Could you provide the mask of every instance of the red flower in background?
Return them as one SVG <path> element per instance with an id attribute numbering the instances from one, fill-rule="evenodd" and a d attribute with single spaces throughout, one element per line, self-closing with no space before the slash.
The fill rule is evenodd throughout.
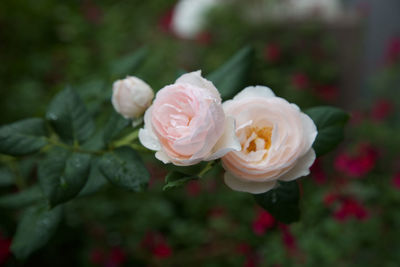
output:
<path id="1" fill-rule="evenodd" d="M 89 254 L 89 260 L 91 264 L 100 266 L 109 267 L 118 267 L 123 265 L 126 261 L 126 254 L 122 248 L 117 246 L 118 247 L 114 247 L 109 251 L 105 251 L 104 249 L 98 248 L 93 249 Z"/>
<path id="2" fill-rule="evenodd" d="M 87 21 L 93 24 L 100 24 L 103 18 L 103 14 L 102 11 L 98 5 L 91 0 L 87 0 L 83 1 L 81 8 L 84 16 Z"/>
<path id="3" fill-rule="evenodd" d="M 398 189 L 400 190 L 400 173 L 398 173 L 393 177 L 392 182 L 393 186 Z"/>
<path id="4" fill-rule="evenodd" d="M 357 154 L 353 156 L 346 153 L 342 153 L 337 156 L 335 160 L 335 167 L 338 171 L 342 172 L 351 177 L 357 178 L 361 177 L 365 175 L 369 172 L 375 167 L 378 157 L 378 153 L 377 149 L 368 144 L 360 144 L 357 150 Z"/>
<path id="5" fill-rule="evenodd" d="M 201 184 L 197 181 L 190 181 L 186 184 L 185 188 L 186 192 L 189 195 L 187 196 L 195 197 L 199 195 L 201 193 L 202 189 Z"/>
<path id="6" fill-rule="evenodd" d="M 10 251 L 11 239 L 5 238 L 2 235 L 2 233 L 0 233 L 0 265 L 1 265 L 5 264 L 8 259 L 9 258 L 11 254 Z"/>
<path id="7" fill-rule="evenodd" d="M 114 247 L 110 252 L 106 261 L 105 267 L 118 267 L 122 265 L 123 265 L 126 260 L 126 255 L 122 248 L 118 247 Z"/>
<path id="8" fill-rule="evenodd" d="M 318 86 L 316 89 L 316 93 L 318 97 L 325 101 L 330 102 L 336 101 L 339 95 L 339 91 L 338 87 L 331 85 L 324 85 L 322 86 Z"/>
<path id="9" fill-rule="evenodd" d="M 400 61 L 400 38 L 398 35 L 397 37 L 393 37 L 393 38 L 389 40 L 389 43 L 386 50 L 385 57 L 385 63 L 390 65 Z"/>
<path id="10" fill-rule="evenodd" d="M 334 217 L 337 221 L 342 222 L 343 222 L 350 218 L 356 218 L 360 220 L 364 220 L 368 218 L 369 215 L 368 212 L 364 206 L 354 199 L 350 198 L 349 198 L 342 200 L 340 207 L 334 213 Z"/>
<path id="11" fill-rule="evenodd" d="M 281 49 L 279 45 L 275 43 L 270 43 L 265 46 L 264 52 L 264 56 L 266 60 L 272 63 L 278 62 L 281 57 L 281 53 L 282 55 Z"/>
<path id="12" fill-rule="evenodd" d="M 309 80 L 308 76 L 304 73 L 296 73 L 292 75 L 291 80 L 292 86 L 296 88 L 294 89 L 301 90 L 302 90 L 308 87 L 309 85 Z"/>
<path id="13" fill-rule="evenodd" d="M 165 239 L 164 236 L 158 233 L 151 232 L 147 232 L 141 243 L 141 247 L 146 250 L 150 252 L 154 257 L 161 259 L 170 257 L 172 254 L 172 250 L 171 248 Z"/>
<path id="14" fill-rule="evenodd" d="M 167 10 L 161 17 L 158 22 L 158 26 L 160 30 L 164 32 L 171 33 L 172 31 L 171 26 L 174 13 L 174 8 L 170 8 L 172 9 Z"/>
<path id="15" fill-rule="evenodd" d="M 287 225 L 283 224 L 280 223 L 279 226 L 280 232 L 281 230 L 281 235 L 282 241 L 285 247 L 288 251 L 289 253 L 293 253 L 297 251 L 297 247 L 296 240 L 292 233 L 291 233 L 290 229 Z"/>
<path id="16" fill-rule="evenodd" d="M 327 207 L 331 206 L 334 203 L 338 200 L 340 199 L 339 195 L 338 195 L 334 193 L 330 193 L 326 195 L 325 196 L 323 200 L 324 205 Z"/>
<path id="17" fill-rule="evenodd" d="M 264 210 L 259 209 L 259 210 L 255 219 L 252 224 L 252 228 L 254 233 L 257 235 L 261 235 L 265 234 L 266 231 L 271 228 L 275 225 L 275 220 L 273 216 L 271 214 Z"/>
<path id="18" fill-rule="evenodd" d="M 394 109 L 393 103 L 391 101 L 384 99 L 383 99 L 376 101 L 371 111 L 371 118 L 376 121 L 382 121 L 386 119 L 387 119 L 387 117 L 391 115 Z"/>
<path id="19" fill-rule="evenodd" d="M 326 182 L 327 178 L 326 179 L 326 174 L 323 169 L 322 166 L 320 159 L 316 159 L 310 169 L 313 180 L 318 184 L 323 184 Z"/>

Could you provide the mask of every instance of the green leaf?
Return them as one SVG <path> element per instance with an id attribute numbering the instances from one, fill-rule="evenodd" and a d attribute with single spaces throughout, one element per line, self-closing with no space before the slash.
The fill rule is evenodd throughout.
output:
<path id="1" fill-rule="evenodd" d="M 131 124 L 131 121 L 126 119 L 119 114 L 115 112 L 113 112 L 104 129 L 103 139 L 105 144 L 107 144 L 119 136 L 120 133 Z"/>
<path id="2" fill-rule="evenodd" d="M 84 196 L 89 195 L 101 189 L 106 183 L 107 185 L 107 180 L 106 178 L 100 170 L 99 161 L 100 163 L 100 158 L 95 157 L 97 158 L 92 159 L 91 163 L 91 167 L 89 177 L 87 182 L 83 189 L 80 191 L 79 196 Z"/>
<path id="3" fill-rule="evenodd" d="M 3 166 L 1 167 L 0 168 L 0 186 L 7 186 L 15 184 L 14 180 L 14 176 L 12 172 L 9 168 Z"/>
<path id="4" fill-rule="evenodd" d="M 325 106 L 307 109 L 305 112 L 314 122 L 318 130 L 318 134 L 314 142 L 313 147 L 317 155 L 317 156 L 321 156 L 333 150 L 344 138 L 344 128 L 349 118 L 349 114 L 338 108 L 331 107 Z"/>
<path id="5" fill-rule="evenodd" d="M 4 196 L 0 198 L 0 207 L 9 208 L 14 208 L 12 209 L 24 207 L 35 203 L 40 200 L 44 198 L 43 194 L 39 186 L 34 186 L 14 194 Z"/>
<path id="6" fill-rule="evenodd" d="M 114 62 L 110 65 L 110 72 L 113 79 L 123 78 L 128 75 L 132 75 L 132 74 L 141 64 L 145 58 L 148 53 L 148 51 L 146 48 L 142 48 L 132 53 L 124 56 Z"/>
<path id="7" fill-rule="evenodd" d="M 230 59 L 224 64 L 206 77 L 212 81 L 221 94 L 222 99 L 226 100 L 231 98 L 244 88 L 246 84 L 247 78 L 250 72 L 252 63 L 254 56 L 254 50 L 250 47 L 245 47 L 240 50 Z"/>
<path id="8" fill-rule="evenodd" d="M 27 119 L 3 126 L 0 129 L 0 153 L 16 156 L 24 155 L 36 152 L 46 145 L 48 144 L 46 136 L 45 120 L 38 118 L 33 118 L 31 119 Z"/>
<path id="9" fill-rule="evenodd" d="M 11 250 L 16 257 L 21 260 L 26 259 L 31 253 L 44 246 L 49 240 L 55 232 L 61 220 L 62 211 L 60 207 L 49 210 L 45 205 L 38 205 L 30 208 L 25 211 L 17 227 L 16 233 L 11 244 Z"/>
<path id="10" fill-rule="evenodd" d="M 165 178 L 165 183 L 166 183 L 163 188 L 163 190 L 168 190 L 174 188 L 180 187 L 192 180 L 196 180 L 199 178 L 196 176 L 189 176 L 186 174 L 174 171 L 170 172 L 169 172 Z"/>
<path id="11" fill-rule="evenodd" d="M 147 186 L 150 176 L 141 159 L 135 151 L 129 147 L 121 147 L 111 152 L 104 154 L 100 162 L 100 170 L 109 181 L 113 184 L 124 188 L 136 192 L 144 190 Z"/>
<path id="12" fill-rule="evenodd" d="M 90 155 L 81 153 L 71 152 L 60 148 L 56 148 L 40 163 L 38 173 L 40 185 L 51 206 L 56 206 L 56 205 L 70 200 L 79 194 L 87 181 L 90 169 L 90 163 L 91 159 Z"/>
<path id="13" fill-rule="evenodd" d="M 279 186 L 265 193 L 259 194 L 254 195 L 256 202 L 261 206 L 279 221 L 286 223 L 290 223 L 298 221 L 300 217 L 299 200 L 299 190 L 298 185 L 296 181 L 292 181 L 290 182 L 279 182 Z"/>
<path id="14" fill-rule="evenodd" d="M 93 121 L 83 102 L 76 92 L 69 88 L 67 88 L 55 96 L 48 108 L 46 115 L 47 120 L 49 120 L 57 133 L 65 142 L 72 143 L 75 141 L 83 142 L 89 138 L 93 133 L 95 129 L 95 126 Z"/>

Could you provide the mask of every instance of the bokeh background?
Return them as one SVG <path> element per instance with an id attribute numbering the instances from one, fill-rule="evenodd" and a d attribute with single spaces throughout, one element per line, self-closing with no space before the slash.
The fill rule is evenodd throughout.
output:
<path id="1" fill-rule="evenodd" d="M 255 48 L 255 58 L 247 85 L 261 84 L 271 87 L 275 93 L 304 108 L 319 105 L 339 106 L 351 114 L 345 140 L 338 150 L 317 160 L 313 166 L 311 175 L 301 179 L 301 221 L 290 225 L 282 224 L 257 206 L 250 195 L 231 191 L 222 182 L 220 168 L 216 168 L 202 180 L 190 182 L 182 188 L 166 192 L 162 190 L 166 169 L 155 160 L 151 153 L 143 154 L 152 176 L 148 192 L 134 194 L 107 186 L 100 176 L 95 194 L 80 198 L 67 205 L 63 222 L 50 242 L 24 262 L 19 262 L 10 254 L 9 247 L 20 211 L 0 205 L 0 266 L 247 266 L 399 266 L 400 262 L 400 122 L 400 2 L 396 0 L 296 0 L 236 0 L 205 1 L 207 8 L 197 17 L 203 5 L 192 2 L 186 10 L 174 0 L 121 1 L 97 0 L 1 0 L 0 8 L 0 125 L 27 117 L 43 115 L 50 100 L 58 91 L 68 86 L 75 88 L 101 123 L 111 111 L 111 83 L 129 69 L 129 74 L 142 78 L 156 90 L 174 81 L 181 72 L 201 69 L 206 74 L 216 69 L 241 48 L 249 45 Z M 35 182 L 38 158 L 23 159 L 17 164 L 0 156 L 0 194 L 18 192 Z M 190 16 L 177 17 L 179 12 Z"/>

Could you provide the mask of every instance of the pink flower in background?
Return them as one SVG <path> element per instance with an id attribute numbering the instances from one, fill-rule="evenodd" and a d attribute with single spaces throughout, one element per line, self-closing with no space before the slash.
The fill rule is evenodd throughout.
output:
<path id="1" fill-rule="evenodd" d="M 275 220 L 273 216 L 269 213 L 268 212 L 263 210 L 259 210 L 256 218 L 253 222 L 252 225 L 253 232 L 257 235 L 261 235 L 265 234 L 266 231 L 271 228 L 275 225 Z"/>
<path id="2" fill-rule="evenodd" d="M 323 170 L 322 165 L 320 159 L 316 159 L 310 169 L 311 173 L 311 176 L 316 183 L 319 184 L 324 184 L 326 181 L 327 180 L 325 171 Z"/>
<path id="3" fill-rule="evenodd" d="M 335 160 L 335 167 L 338 171 L 342 172 L 351 177 L 358 178 L 363 176 L 370 172 L 375 166 L 379 155 L 377 149 L 368 144 L 360 144 L 357 150 L 357 155 L 350 155 L 346 153 L 342 153 L 337 156 Z"/>
<path id="4" fill-rule="evenodd" d="M 377 101 L 376 101 L 371 111 L 371 118 L 376 121 L 382 121 L 386 119 L 393 113 L 394 107 L 392 102 L 386 99 L 381 99 Z"/>
<path id="5" fill-rule="evenodd" d="M 392 179 L 392 183 L 394 187 L 400 190 L 400 173 L 397 173 Z"/>
<path id="6" fill-rule="evenodd" d="M 309 85 L 309 79 L 307 75 L 305 73 L 299 72 L 300 73 L 296 73 L 291 76 L 291 82 L 293 87 L 298 90 L 302 90 L 306 89 Z"/>
<path id="7" fill-rule="evenodd" d="M 2 233 L 0 233 L 0 265 L 5 264 L 9 257 L 10 257 L 11 253 L 10 251 L 11 239 L 6 238 L 2 236 Z"/>
<path id="8" fill-rule="evenodd" d="M 340 207 L 334 213 L 334 217 L 337 221 L 342 222 L 343 222 L 350 218 L 355 218 L 359 220 L 363 220 L 367 219 L 369 215 L 368 212 L 364 206 L 356 200 L 351 198 L 346 198 L 348 199 L 343 200 Z"/>
<path id="9" fill-rule="evenodd" d="M 281 57 L 281 53 L 282 55 L 281 49 L 279 45 L 275 43 L 270 43 L 266 45 L 264 51 L 264 56 L 266 60 L 272 63 L 278 62 Z"/>
<path id="10" fill-rule="evenodd" d="M 213 218 L 225 216 L 227 212 L 224 207 L 220 207 L 216 206 L 218 207 L 214 207 L 208 212 L 208 216 Z"/>
<path id="11" fill-rule="evenodd" d="M 393 64 L 399 61 L 400 59 L 400 37 L 398 36 L 397 36 L 390 39 L 386 50 L 385 57 L 385 63 L 388 64 Z"/>

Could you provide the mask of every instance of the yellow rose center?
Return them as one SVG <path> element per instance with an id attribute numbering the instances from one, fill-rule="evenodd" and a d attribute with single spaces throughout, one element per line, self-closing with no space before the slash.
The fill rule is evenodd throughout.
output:
<path id="1" fill-rule="evenodd" d="M 256 150 L 263 149 L 267 150 L 270 148 L 271 144 L 272 130 L 274 129 L 271 127 L 248 127 L 246 130 L 246 142 L 242 143 L 242 151 L 245 151 L 247 155 L 248 153 L 258 151 Z M 246 148 L 246 144 L 249 139 L 250 141 L 247 147 Z"/>

